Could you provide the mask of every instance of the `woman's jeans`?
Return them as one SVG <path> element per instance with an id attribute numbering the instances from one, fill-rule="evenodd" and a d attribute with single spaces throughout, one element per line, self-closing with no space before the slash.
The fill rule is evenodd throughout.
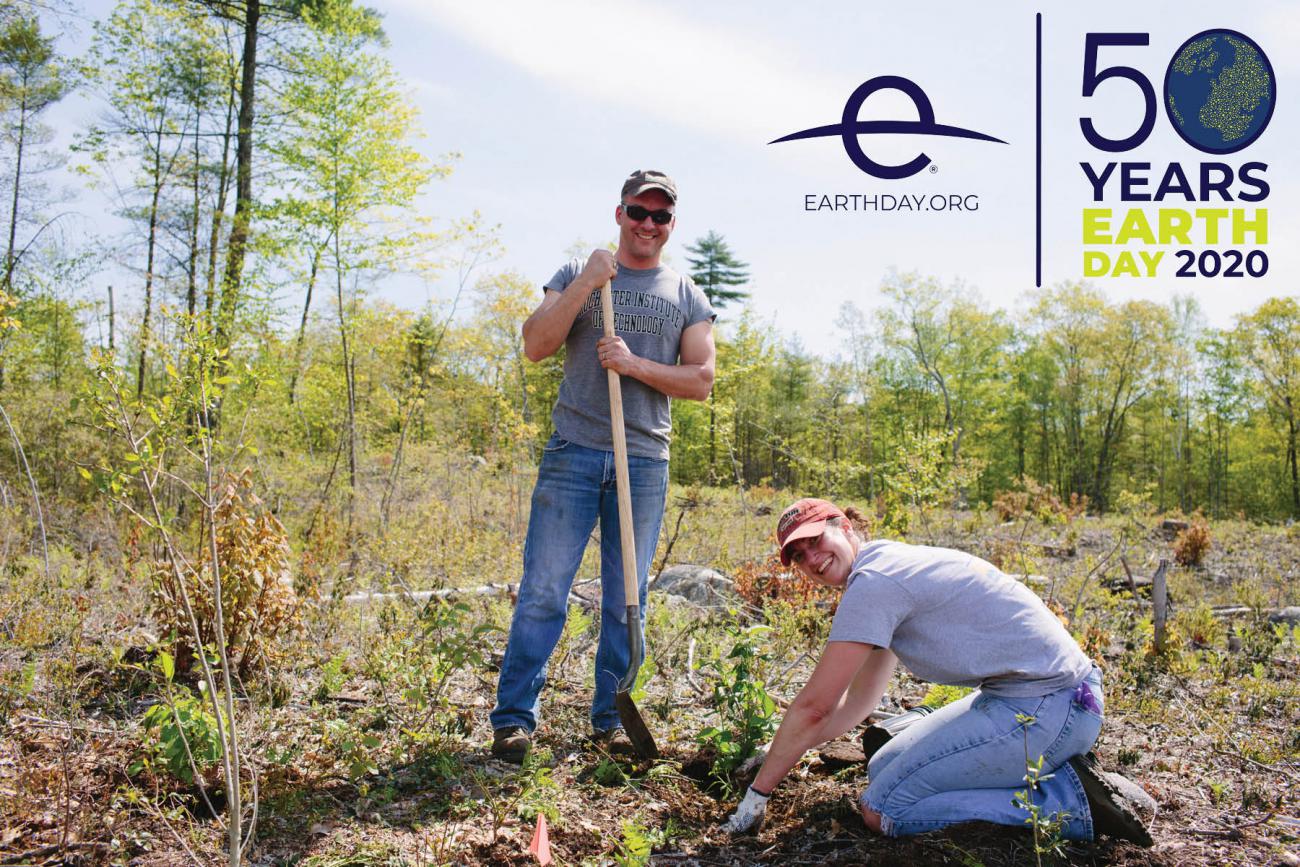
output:
<path id="1" fill-rule="evenodd" d="M 1024 698 L 1000 697 L 977 691 L 922 718 L 881 747 L 868 763 L 869 785 L 861 797 L 862 804 L 881 814 L 881 831 L 895 837 L 918 834 L 963 821 L 978 820 L 1024 827 L 1030 813 L 1014 803 L 1015 792 L 1026 791 L 1026 753 L 1031 763 L 1043 756 L 1042 775 L 1053 774 L 1031 794 L 1043 817 L 1055 815 L 1064 820 L 1062 835 L 1067 839 L 1092 840 L 1093 824 L 1083 787 L 1067 760 L 1090 749 L 1099 734 L 1103 711 L 1100 671 L 1095 667 L 1081 685 L 1067 687 L 1047 695 Z M 1032 716 L 1035 721 L 1025 726 L 1016 715 Z"/>
<path id="2" fill-rule="evenodd" d="M 490 717 L 493 729 L 518 725 L 531 732 L 538 726 L 539 694 L 545 682 L 547 663 L 562 633 L 568 610 L 568 595 L 595 523 L 600 520 L 602 605 L 591 719 L 593 729 L 600 732 L 620 725 L 614 698 L 617 684 L 629 667 L 630 657 L 627 635 L 614 453 L 590 449 L 563 439 L 553 435 L 545 448 L 533 494 L 524 554 L 524 570 L 498 683 L 497 704 Z M 635 537 L 640 612 L 644 629 L 647 577 L 661 527 L 668 480 L 668 461 L 629 455 L 628 461 Z"/>

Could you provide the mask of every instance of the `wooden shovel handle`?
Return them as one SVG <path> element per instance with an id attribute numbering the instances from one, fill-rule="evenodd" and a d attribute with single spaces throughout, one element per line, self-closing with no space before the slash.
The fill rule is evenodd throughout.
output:
<path id="1" fill-rule="evenodd" d="M 620 375 L 611 368 L 608 373 L 612 435 L 614 446 L 626 620 L 630 656 L 628 668 L 616 687 L 615 702 L 620 720 L 638 756 L 657 760 L 659 753 L 653 737 L 636 707 L 631 695 L 644 655 L 640 616 L 635 543 Z M 600 288 L 605 337 L 615 336 L 614 315 L 611 287 L 608 281 Z"/>
<path id="2" fill-rule="evenodd" d="M 630 608 L 639 606 L 639 600 L 635 544 L 622 396 L 620 375 L 614 369 L 607 369 L 608 377 L 612 435 L 614 446 L 617 492 L 625 598 L 625 605 Z M 603 320 L 604 337 L 615 337 L 614 316 L 611 285 L 608 281 L 600 288 Z"/>

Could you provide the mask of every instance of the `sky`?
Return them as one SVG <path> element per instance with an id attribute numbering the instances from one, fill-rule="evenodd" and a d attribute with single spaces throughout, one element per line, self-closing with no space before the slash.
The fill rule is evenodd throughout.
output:
<path id="1" fill-rule="evenodd" d="M 1080 162 L 1137 161 L 1151 164 L 1152 188 L 1168 163 L 1179 162 L 1194 180 L 1201 162 L 1266 163 L 1267 201 L 1224 205 L 1269 208 L 1268 273 L 1260 278 L 1175 278 L 1169 261 L 1156 277 L 1103 277 L 1092 280 L 1112 301 L 1194 295 L 1212 325 L 1224 326 L 1268 297 L 1296 293 L 1300 266 L 1300 184 L 1294 152 L 1300 103 L 1300 3 L 1114 2 L 1059 4 L 933 2 L 925 4 L 686 2 L 682 0 L 530 3 L 452 0 L 374 0 L 391 43 L 387 53 L 421 114 L 421 149 L 431 156 L 460 152 L 451 176 L 430 185 L 418 208 L 443 223 L 479 210 L 487 222 L 500 224 L 505 253 L 490 269 L 515 269 L 541 287 L 578 241 L 588 248 L 614 239 L 617 190 L 630 170 L 655 167 L 672 175 L 680 189 L 677 226 L 666 250 L 668 263 L 685 269 L 686 246 L 713 229 L 750 265 L 752 308 L 808 349 L 830 355 L 839 339 L 834 320 L 845 301 L 869 310 L 881 303 L 880 282 L 893 270 L 932 276 L 1015 316 L 1035 286 L 1035 13 L 1043 13 L 1043 285 L 1083 278 L 1082 210 L 1093 204 Z M 1258 42 L 1272 64 L 1279 95 L 1269 127 L 1248 149 L 1221 158 L 1202 153 L 1181 140 L 1159 106 L 1149 140 L 1126 154 L 1104 154 L 1084 142 L 1078 118 L 1092 116 L 1103 135 L 1120 138 L 1136 128 L 1142 98 L 1131 81 L 1105 81 L 1091 99 L 1081 96 L 1085 33 L 1147 32 L 1149 45 L 1102 47 L 1098 66 L 1131 65 L 1154 82 L 1158 96 L 1168 62 L 1187 37 L 1212 27 L 1236 30 Z M 850 93 L 866 80 L 886 75 L 907 77 L 928 95 L 938 123 L 978 131 L 1006 143 L 935 136 L 869 135 L 856 140 L 875 162 L 901 164 L 923 148 L 932 165 L 913 177 L 893 181 L 872 177 L 853 165 L 839 136 L 767 144 L 792 132 L 839 122 Z M 808 211 L 807 196 L 837 195 L 875 197 L 958 196 L 978 211 Z M 407 307 L 446 301 L 456 289 L 453 275 L 439 281 L 388 280 L 378 293 Z M 860 120 L 915 120 L 918 109 L 899 92 L 884 90 L 871 96 L 857 112 Z M 49 118 L 63 139 L 99 110 L 83 96 L 65 101 Z M 76 202 L 91 225 L 103 225 L 109 206 L 84 190 Z M 87 20 L 106 15 L 109 3 L 83 5 Z M 722 321 L 735 320 L 740 310 L 726 308 Z"/>

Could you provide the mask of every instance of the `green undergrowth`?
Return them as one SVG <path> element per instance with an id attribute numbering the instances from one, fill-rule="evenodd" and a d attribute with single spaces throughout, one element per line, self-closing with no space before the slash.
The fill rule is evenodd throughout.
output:
<path id="1" fill-rule="evenodd" d="M 774 731 L 781 702 L 794 698 L 824 645 L 833 599 L 800 595 L 770 558 L 772 523 L 789 494 L 773 490 L 673 489 L 655 562 L 707 565 L 757 590 L 727 607 L 704 608 L 654 592 L 647 616 L 647 656 L 634 697 L 666 759 L 656 765 L 598 753 L 585 740 L 600 610 L 574 601 L 551 662 L 535 750 L 522 768 L 489 760 L 489 711 L 514 604 L 502 585 L 517 582 L 530 481 L 523 472 L 417 449 L 388 524 L 365 499 L 349 548 L 344 526 L 317 514 L 306 483 L 271 476 L 261 481 L 284 526 L 298 604 L 275 652 L 237 685 L 237 717 L 258 773 L 259 841 L 267 855 L 320 865 L 497 862 L 545 817 L 568 863 L 642 863 L 649 855 L 704 845 L 746 781 L 735 769 Z M 1167 574 L 1173 603 L 1163 653 L 1156 653 L 1151 603 L 1143 586 L 1134 598 L 1119 558 L 1141 579 L 1173 553 L 1154 516 L 1022 518 L 1009 526 L 992 512 L 934 510 L 910 523 L 908 541 L 953 546 L 999 562 L 1007 572 L 1043 576 L 1031 584 L 1104 669 L 1108 723 L 1098 747 L 1106 763 L 1172 791 L 1183 785 L 1252 816 L 1295 809 L 1294 797 L 1274 777 L 1300 754 L 1294 720 L 1300 717 L 1300 629 L 1269 621 L 1271 611 L 1297 601 L 1290 578 L 1300 560 L 1300 535 L 1286 528 L 1208 521 L 1214 543 L 1199 566 L 1171 565 Z M 25 521 L 0 512 L 0 540 L 9 546 L 0 570 L 0 720 L 7 750 L 26 750 L 6 816 L 36 816 L 49 788 L 63 778 L 114 807 L 79 827 L 126 860 L 175 838 L 156 833 L 164 821 L 209 854 L 221 848 L 220 827 L 203 813 L 195 783 L 214 780 L 213 717 L 193 671 L 171 659 L 169 638 L 149 614 L 150 541 L 115 516 L 94 517 L 110 544 L 82 548 L 66 529 L 53 531 L 48 575 Z M 963 690 L 921 683 L 900 671 L 888 692 L 897 704 L 938 706 L 961 697 Z M 396 596 L 348 602 L 348 593 L 459 590 L 421 601 Z M 45 725 L 76 725 L 66 754 Z M 598 577 L 594 544 L 579 567 L 579 583 Z M 963 856 L 998 865 L 996 852 L 961 845 Z M 126 777 L 98 774 L 93 758 L 131 772 Z M 858 786 L 861 773 L 850 769 L 833 780 Z M 790 782 L 781 798 L 799 798 L 805 782 Z M 800 839 L 792 825 L 766 845 Z M 1040 845 L 1050 860 L 1051 828 L 1042 825 Z M 579 595 L 598 596 L 595 582 L 578 585 Z"/>

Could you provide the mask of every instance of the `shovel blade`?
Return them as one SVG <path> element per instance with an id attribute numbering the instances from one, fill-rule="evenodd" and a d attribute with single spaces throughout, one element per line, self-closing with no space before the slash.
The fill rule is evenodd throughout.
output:
<path id="1" fill-rule="evenodd" d="M 615 702 L 621 722 L 637 756 L 647 759 L 659 759 L 659 752 L 652 736 L 636 706 L 629 692 L 620 691 L 615 694 Z"/>
<path id="2" fill-rule="evenodd" d="M 624 729 L 637 755 L 642 758 L 657 759 L 659 754 L 653 738 L 631 696 L 637 675 L 644 658 L 644 649 L 638 604 L 631 604 L 626 607 L 627 632 L 631 659 L 627 672 L 617 685 L 615 703 Z M 624 577 L 630 583 L 636 579 Z"/>

